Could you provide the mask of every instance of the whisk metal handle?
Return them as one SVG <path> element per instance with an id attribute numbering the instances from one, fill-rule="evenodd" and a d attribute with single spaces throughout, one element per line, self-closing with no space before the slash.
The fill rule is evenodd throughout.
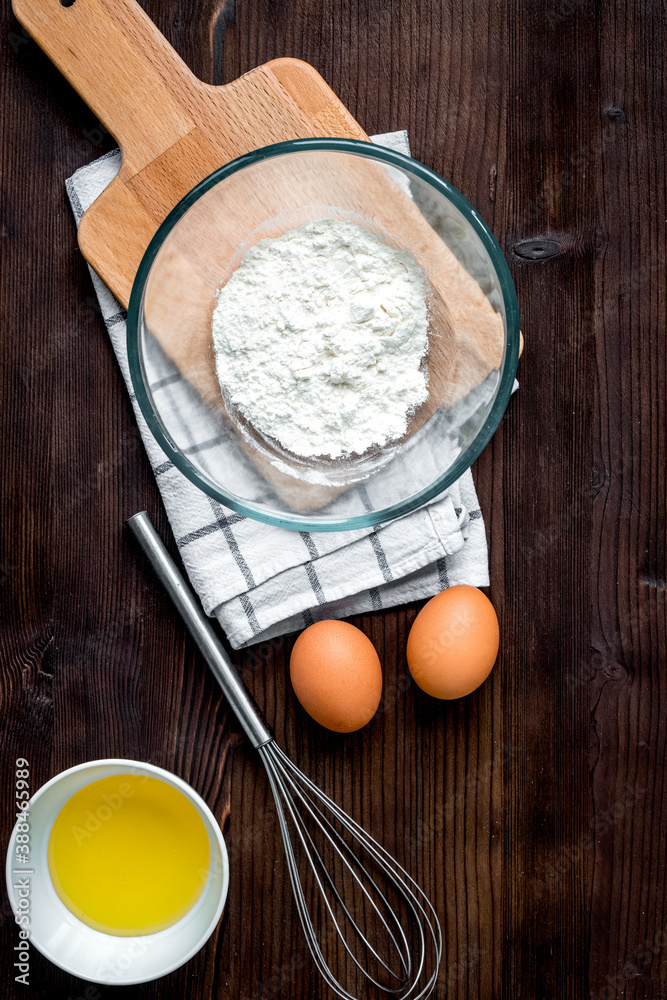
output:
<path id="1" fill-rule="evenodd" d="M 192 635 L 246 734 L 255 748 L 268 744 L 273 738 L 259 709 L 254 703 L 195 597 L 168 552 L 145 510 L 129 518 L 127 522 Z"/>

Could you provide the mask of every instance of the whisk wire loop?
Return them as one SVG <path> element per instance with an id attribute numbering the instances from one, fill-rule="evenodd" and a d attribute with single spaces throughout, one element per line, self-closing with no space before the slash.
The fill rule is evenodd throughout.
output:
<path id="1" fill-rule="evenodd" d="M 350 959 L 368 981 L 386 993 L 404 1000 L 425 1000 L 434 991 L 442 950 L 442 934 L 434 908 L 415 881 L 391 855 L 301 771 L 272 740 L 257 748 L 265 766 L 274 798 L 298 915 L 313 961 L 328 986 L 343 1000 L 358 1000 L 335 976 L 322 950 L 305 894 L 290 828 L 290 822 L 312 872 L 316 887 L 337 935 Z M 383 927 L 398 958 L 402 972 L 397 973 L 370 942 L 345 903 L 317 847 L 307 824 L 308 819 L 329 844 Z M 399 915 L 373 876 L 333 823 L 332 819 L 360 846 L 410 913 L 412 934 L 416 936 L 416 960 L 412 962 L 411 947 Z M 388 985 L 380 981 L 354 954 L 337 920 L 327 888 L 347 919 L 354 933 L 368 953 L 398 985 Z M 433 958 L 433 970 L 423 983 L 429 949 Z"/>
<path id="2" fill-rule="evenodd" d="M 397 953 L 404 972 L 399 976 L 378 953 L 359 926 L 343 900 L 306 826 L 295 827 L 314 869 L 313 857 L 317 859 L 322 876 L 347 918 L 353 930 L 376 960 L 399 985 L 392 988 L 374 978 L 363 966 L 352 952 L 324 894 L 324 901 L 338 936 L 352 961 L 373 984 L 389 993 L 400 993 L 411 975 L 411 960 L 408 943 L 404 932 L 386 897 L 349 846 L 320 809 L 310 801 L 289 773 L 285 772 L 284 777 L 291 789 L 322 832 L 362 892 L 384 927 Z M 348 856 L 364 873 L 367 880 L 374 889 L 396 926 L 396 930 L 402 941 L 400 946 L 376 902 L 350 863 Z M 283 793 L 293 820 L 296 826 L 296 813 L 293 808 L 294 802 L 288 795 L 287 789 L 283 788 Z M 305 847 L 304 836 L 310 846 L 310 851 Z M 316 879 L 317 883 L 321 888 L 320 880 Z"/>

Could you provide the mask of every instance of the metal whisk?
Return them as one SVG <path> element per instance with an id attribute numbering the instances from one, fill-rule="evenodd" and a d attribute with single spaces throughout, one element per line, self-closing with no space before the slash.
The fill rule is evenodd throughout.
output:
<path id="1" fill-rule="evenodd" d="M 358 1000 L 332 972 L 330 955 L 346 958 L 349 968 L 375 987 L 401 1000 L 425 1000 L 435 988 L 442 949 L 441 929 L 433 907 L 418 885 L 390 854 L 297 768 L 277 745 L 258 708 L 254 704 L 212 628 L 144 511 L 131 517 L 127 522 L 187 625 L 247 735 L 264 764 L 274 798 L 298 914 L 312 959 L 327 985 L 344 1000 Z M 369 940 L 369 925 L 376 941 Z M 300 867 L 299 855 L 307 862 Z"/>

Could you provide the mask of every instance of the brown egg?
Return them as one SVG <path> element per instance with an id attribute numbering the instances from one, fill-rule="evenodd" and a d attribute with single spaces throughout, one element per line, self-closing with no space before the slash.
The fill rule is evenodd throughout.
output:
<path id="1" fill-rule="evenodd" d="M 430 600 L 419 613 L 410 631 L 407 646 L 407 660 L 410 671 L 416 683 L 428 694 L 441 699 L 454 699 L 466 696 L 482 684 L 491 671 L 497 657 L 499 645 L 499 629 L 496 613 L 489 599 L 477 588 L 466 585 L 458 585 L 447 589 Z"/>
<path id="2" fill-rule="evenodd" d="M 373 644 L 360 630 L 348 623 L 334 620 L 323 620 L 308 627 L 297 639 L 290 657 L 290 674 L 293 687 L 298 700 L 309 715 L 324 727 L 337 732 L 352 732 L 365 726 L 377 711 L 382 693 L 382 675 L 380 662 Z"/>

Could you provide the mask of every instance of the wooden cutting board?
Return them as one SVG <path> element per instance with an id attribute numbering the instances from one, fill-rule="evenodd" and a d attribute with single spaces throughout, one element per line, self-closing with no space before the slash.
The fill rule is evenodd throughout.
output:
<path id="1" fill-rule="evenodd" d="M 52 0 L 12 0 L 17 17 L 118 141 L 123 155 L 120 172 L 84 215 L 77 234 L 83 255 L 126 308 L 140 261 L 155 231 L 175 204 L 195 185 L 219 166 L 249 151 L 281 141 L 304 137 L 343 137 L 369 141 L 366 134 L 313 67 L 291 58 L 276 59 L 223 86 L 211 86 L 197 79 L 134 0 Z M 407 433 L 414 433 L 440 405 L 458 400 L 501 364 L 504 343 L 502 322 L 477 284 L 430 226 L 413 200 L 377 163 L 355 158 L 355 166 L 335 165 L 325 171 L 313 169 L 305 159 L 281 182 L 276 164 L 274 181 L 289 202 L 291 189 L 302 194 L 295 204 L 325 205 L 345 204 L 348 211 L 408 247 L 427 271 L 437 299 L 437 333 L 429 338 L 430 397 L 413 419 Z M 272 216 L 270 184 L 263 190 L 239 171 L 234 177 L 243 186 L 224 208 L 225 231 L 201 240 L 207 222 L 183 226 L 172 252 L 174 274 L 192 273 L 192 282 L 170 282 L 167 267 L 163 268 L 163 290 L 146 321 L 166 352 L 210 406 L 222 406 L 214 364 L 210 326 L 213 285 L 249 229 Z M 340 487 L 312 487 L 276 469 L 265 454 L 241 444 L 275 490 L 294 510 L 318 509 L 340 491 Z"/>
<path id="2" fill-rule="evenodd" d="M 210 86 L 195 77 L 135 0 L 76 0 L 68 7 L 57 0 L 12 0 L 16 16 L 120 144 L 123 165 L 118 176 L 85 214 L 79 230 L 79 243 L 85 257 L 126 308 L 139 262 L 153 234 L 174 205 L 198 182 L 221 165 L 253 149 L 296 137 L 332 136 L 368 139 L 365 133 L 315 69 L 303 61 L 287 58 L 273 60 L 225 86 Z"/>

